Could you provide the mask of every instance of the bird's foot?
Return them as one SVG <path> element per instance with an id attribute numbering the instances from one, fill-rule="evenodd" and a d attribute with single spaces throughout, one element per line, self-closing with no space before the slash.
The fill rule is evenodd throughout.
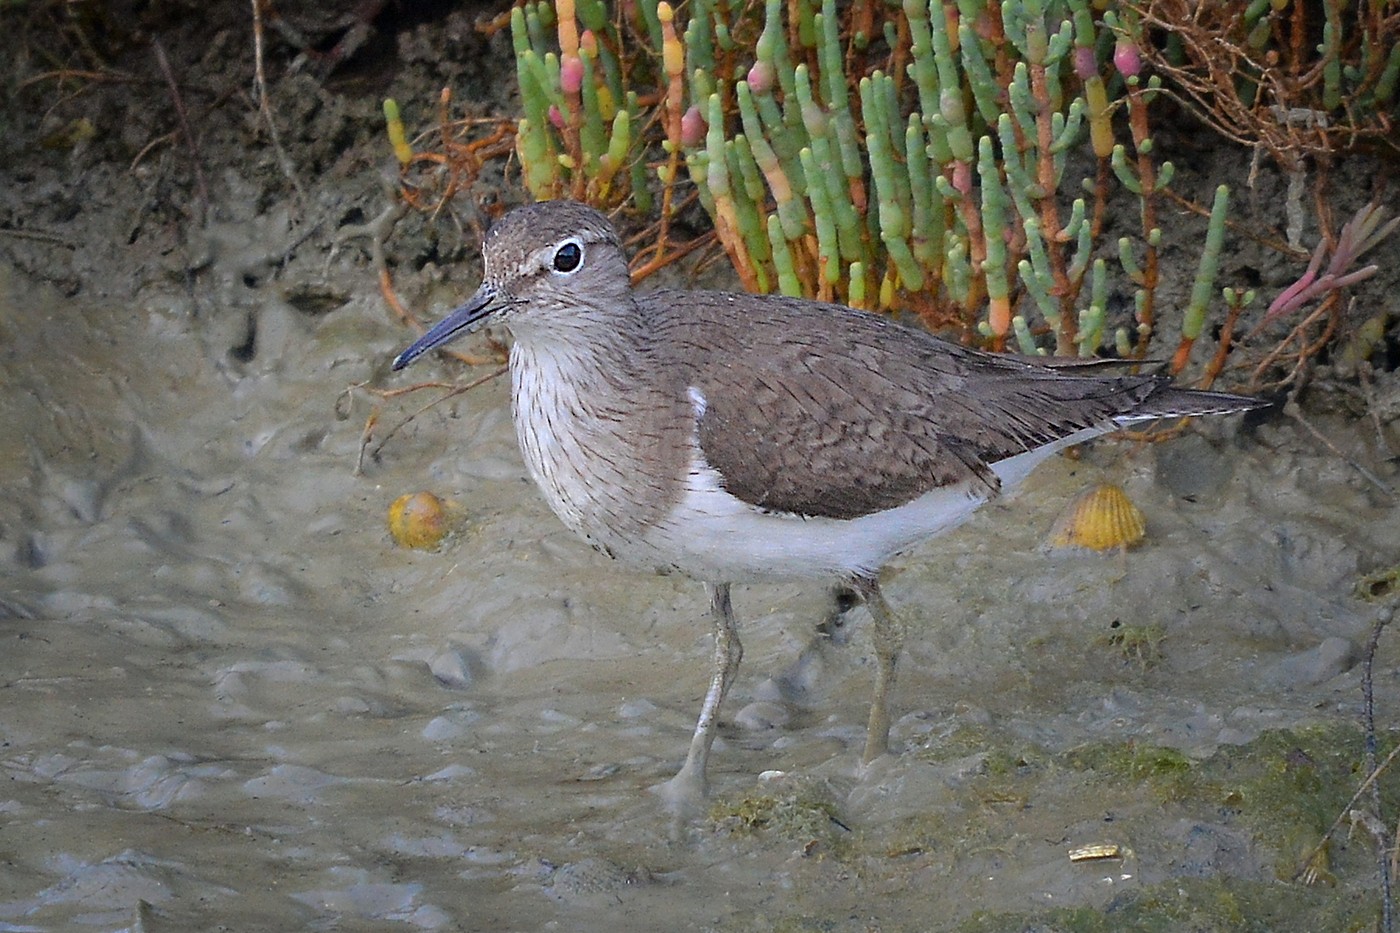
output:
<path id="1" fill-rule="evenodd" d="M 650 787 L 649 791 L 660 798 L 668 812 L 679 819 L 687 821 L 704 813 L 706 795 L 708 789 L 703 770 L 692 768 L 689 762 L 673 778 Z"/>

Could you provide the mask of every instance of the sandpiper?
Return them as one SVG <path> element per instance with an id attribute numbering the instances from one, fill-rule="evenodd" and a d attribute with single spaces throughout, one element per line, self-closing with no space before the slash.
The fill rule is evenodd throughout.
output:
<path id="1" fill-rule="evenodd" d="M 837 305 L 784 297 L 683 290 L 633 291 L 621 239 L 606 216 L 580 203 L 553 200 L 514 210 L 492 226 L 483 243 L 484 281 L 473 296 L 395 358 L 394 369 L 492 320 L 507 326 L 514 339 L 509 356 L 515 429 L 527 469 L 558 518 L 604 554 L 643 567 L 679 571 L 705 583 L 716 639 L 712 677 L 683 767 L 661 790 L 676 805 L 692 803 L 706 794 L 706 764 L 721 706 L 743 654 L 729 598 L 732 582 L 816 577 L 848 586 L 862 597 L 872 617 L 877 672 L 863 756 L 867 762 L 887 752 L 891 698 L 905 628 L 880 593 L 879 570 L 895 554 L 958 525 L 987 500 L 1005 493 L 1054 452 L 1132 423 L 1170 417 L 1236 412 L 1263 406 L 1257 399 L 1174 387 L 1161 375 L 1087 375 L 956 345 L 878 315 Z"/>

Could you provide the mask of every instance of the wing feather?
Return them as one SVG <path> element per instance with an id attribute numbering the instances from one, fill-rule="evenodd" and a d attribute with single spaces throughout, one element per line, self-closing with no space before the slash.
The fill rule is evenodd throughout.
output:
<path id="1" fill-rule="evenodd" d="M 994 463 L 1090 428 L 1112 429 L 1115 419 L 1133 411 L 1166 383 L 1165 377 L 1137 375 L 1088 376 L 962 347 L 861 311 L 781 298 L 706 292 L 672 292 L 647 295 L 668 372 L 707 400 L 695 429 L 701 452 L 731 494 L 757 507 L 802 515 L 849 519 L 898 506 L 938 487 L 964 488 L 969 496 L 987 498 L 999 492 Z"/>

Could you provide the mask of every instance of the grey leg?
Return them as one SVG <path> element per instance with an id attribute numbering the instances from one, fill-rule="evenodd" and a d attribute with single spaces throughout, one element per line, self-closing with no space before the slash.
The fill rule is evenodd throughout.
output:
<path id="1" fill-rule="evenodd" d="M 709 594 L 714 627 L 715 649 L 712 676 L 684 765 L 676 776 L 658 788 L 658 792 L 674 806 L 693 805 L 705 796 L 707 758 L 713 742 L 719 709 L 735 678 L 742 656 L 742 650 L 731 606 L 729 584 L 707 584 L 706 589 Z"/>
<path id="2" fill-rule="evenodd" d="M 877 664 L 877 672 L 868 725 L 863 761 L 867 764 L 888 751 L 888 739 L 891 723 L 889 701 L 896 679 L 896 666 L 902 648 L 905 632 L 903 623 L 889 607 L 880 590 L 878 579 L 871 577 L 859 577 L 851 582 L 863 598 L 873 618 L 872 638 Z"/>

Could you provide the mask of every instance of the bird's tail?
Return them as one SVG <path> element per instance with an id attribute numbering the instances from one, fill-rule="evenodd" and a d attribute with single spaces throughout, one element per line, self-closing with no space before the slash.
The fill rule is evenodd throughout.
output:
<path id="1" fill-rule="evenodd" d="M 1179 388 L 1171 386 L 1165 386 L 1153 393 L 1132 411 L 1119 416 L 1113 419 L 1121 425 L 1156 419 L 1225 414 L 1268 407 L 1274 403 L 1267 400 L 1229 393 Z"/>

